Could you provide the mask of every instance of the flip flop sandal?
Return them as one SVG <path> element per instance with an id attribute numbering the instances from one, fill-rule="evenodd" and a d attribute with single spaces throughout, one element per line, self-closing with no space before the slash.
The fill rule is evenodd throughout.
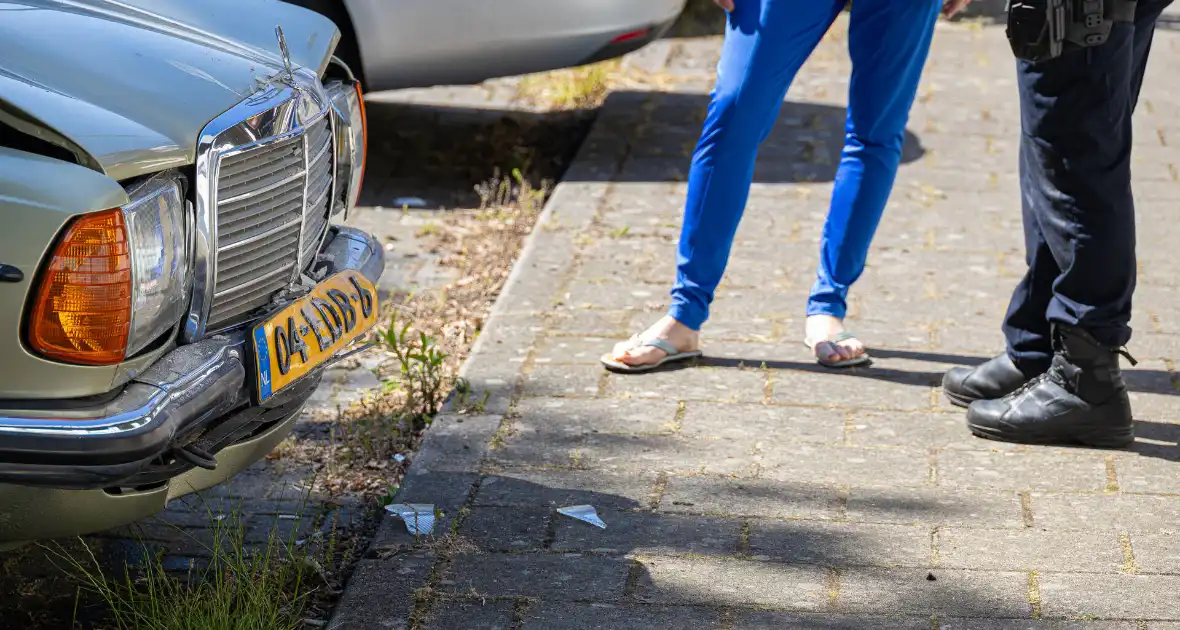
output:
<path id="1" fill-rule="evenodd" d="M 680 352 L 667 341 L 659 339 L 640 340 L 632 337 L 630 350 L 646 347 L 653 347 L 665 352 L 666 356 L 654 363 L 632 366 L 619 361 L 610 353 L 603 355 L 600 360 L 608 370 L 621 373 L 638 373 L 650 371 L 669 363 L 687 360 L 703 356 L 700 350 Z"/>
<path id="2" fill-rule="evenodd" d="M 851 359 L 840 361 L 830 361 L 820 357 L 816 353 L 816 347 L 821 344 L 830 344 L 834 346 L 840 342 L 856 338 L 856 335 L 846 331 L 838 334 L 830 339 L 821 340 L 817 341 L 808 339 L 804 341 L 805 345 L 811 350 L 816 359 L 817 363 L 825 367 L 834 368 L 842 368 L 853 367 L 863 365 L 871 361 L 871 357 L 866 353 Z"/>

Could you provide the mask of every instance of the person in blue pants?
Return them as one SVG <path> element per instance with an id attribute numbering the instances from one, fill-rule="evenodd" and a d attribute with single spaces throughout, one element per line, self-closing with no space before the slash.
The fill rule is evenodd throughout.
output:
<path id="1" fill-rule="evenodd" d="M 608 368 L 627 372 L 651 369 L 666 362 L 698 356 L 699 333 L 724 271 L 752 181 L 757 150 L 774 125 L 789 86 L 798 71 L 846 5 L 845 0 L 713 0 L 729 13 L 721 57 L 704 127 L 692 159 L 682 230 L 677 253 L 677 272 L 669 314 L 646 331 L 615 347 L 603 360 Z M 823 232 L 817 277 L 807 305 L 806 340 L 820 363 L 838 368 L 868 361 L 864 345 L 844 331 L 847 292 L 863 271 L 869 247 L 890 193 L 900 161 L 904 130 L 929 49 L 939 11 L 953 15 L 971 0 L 895 0 L 857 0 L 850 7 L 849 48 L 852 65 L 844 147 Z"/>

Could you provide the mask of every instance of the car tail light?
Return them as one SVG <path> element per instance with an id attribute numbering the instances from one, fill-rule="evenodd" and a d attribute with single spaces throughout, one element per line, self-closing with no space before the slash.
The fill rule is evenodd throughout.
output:
<path id="1" fill-rule="evenodd" d="M 638 39 L 646 36 L 651 32 L 652 28 L 644 28 L 641 29 L 622 34 L 612 39 L 610 43 L 616 44 Z"/>
<path id="2" fill-rule="evenodd" d="M 29 323 L 29 343 L 32 349 L 49 358 L 71 363 L 90 365 L 109 365 L 124 360 L 132 316 L 132 266 L 129 242 L 123 210 L 116 208 L 79 217 L 70 224 L 60 239 L 43 272 L 35 297 Z"/>

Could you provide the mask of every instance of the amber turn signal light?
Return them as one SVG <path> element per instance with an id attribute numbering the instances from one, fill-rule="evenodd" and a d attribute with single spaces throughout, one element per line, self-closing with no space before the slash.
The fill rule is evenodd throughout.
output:
<path id="1" fill-rule="evenodd" d="M 41 277 L 29 323 L 29 343 L 32 349 L 46 357 L 64 362 L 88 365 L 110 365 L 124 361 L 131 318 L 132 266 L 126 227 L 122 210 L 117 208 L 78 217 L 70 224 L 60 239 Z"/>
<path id="2" fill-rule="evenodd" d="M 355 86 L 360 114 L 362 130 L 362 157 L 360 166 L 360 174 L 356 187 L 356 192 L 358 196 L 363 185 L 364 173 L 368 155 L 367 144 L 367 116 L 363 92 L 361 84 L 358 80 Z"/>

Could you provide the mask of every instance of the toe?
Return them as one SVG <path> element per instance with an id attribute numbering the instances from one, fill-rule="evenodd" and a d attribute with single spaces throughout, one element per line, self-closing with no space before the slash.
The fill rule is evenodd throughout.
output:
<path id="1" fill-rule="evenodd" d="M 661 350 L 647 345 L 642 347 L 629 350 L 624 356 L 616 359 L 626 365 L 634 367 L 656 363 L 667 354 Z"/>
<path id="2" fill-rule="evenodd" d="M 816 357 L 824 361 L 831 362 L 842 361 L 841 354 L 837 345 L 827 341 L 814 345 L 814 353 Z"/>
<path id="3" fill-rule="evenodd" d="M 634 344 L 633 340 L 628 340 L 616 344 L 612 349 L 611 356 L 616 360 L 622 360 L 630 354 L 631 354 L 634 349 Z"/>
<path id="4" fill-rule="evenodd" d="M 863 344 L 855 340 L 849 340 L 838 345 L 841 351 L 842 360 L 851 360 L 859 357 L 865 354 L 865 348 Z"/>

